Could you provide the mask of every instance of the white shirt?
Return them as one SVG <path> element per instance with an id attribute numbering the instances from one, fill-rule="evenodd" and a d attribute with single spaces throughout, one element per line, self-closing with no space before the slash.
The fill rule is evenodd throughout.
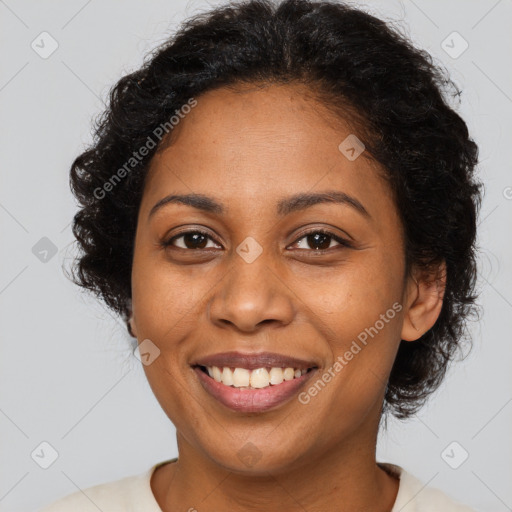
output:
<path id="1" fill-rule="evenodd" d="M 38 512 L 97 512 L 101 510 L 105 512 L 162 512 L 153 494 L 150 484 L 150 479 L 156 467 L 175 460 L 171 459 L 154 465 L 142 474 L 126 477 L 122 479 L 94 486 L 72 493 L 42 509 Z M 400 481 L 399 488 L 395 502 L 391 512 L 475 512 L 474 510 L 455 501 L 439 490 L 426 486 L 418 479 L 400 467 L 389 463 L 379 463 L 380 466 L 397 476 Z"/>

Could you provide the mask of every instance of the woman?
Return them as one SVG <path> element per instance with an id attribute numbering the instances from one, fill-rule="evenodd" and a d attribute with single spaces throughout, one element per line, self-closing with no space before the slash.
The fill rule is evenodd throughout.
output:
<path id="1" fill-rule="evenodd" d="M 176 429 L 179 457 L 158 463 L 143 474 L 79 491 L 49 506 L 45 511 L 142 510 L 149 512 L 238 510 L 407 511 L 469 511 L 446 495 L 426 486 L 400 466 L 376 462 L 375 449 L 380 420 L 388 413 L 404 419 L 416 412 L 441 382 L 448 364 L 464 339 L 467 318 L 474 308 L 476 218 L 480 202 L 480 185 L 473 177 L 478 152 L 463 120 L 449 107 L 444 95 L 452 83 L 432 63 L 431 58 L 375 17 L 340 3 L 287 0 L 279 4 L 258 0 L 220 7 L 185 22 L 177 35 L 161 46 L 139 70 L 121 79 L 112 91 L 109 106 L 98 126 L 94 144 L 76 159 L 71 170 L 71 186 L 81 206 L 72 226 L 81 250 L 74 276 L 76 283 L 98 294 L 112 309 L 125 318 L 153 392 Z"/>

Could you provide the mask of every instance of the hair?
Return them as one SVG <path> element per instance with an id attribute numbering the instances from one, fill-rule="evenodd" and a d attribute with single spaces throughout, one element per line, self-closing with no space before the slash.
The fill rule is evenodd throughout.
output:
<path id="1" fill-rule="evenodd" d="M 467 320 L 476 310 L 476 220 L 481 201 L 480 186 L 473 176 L 479 153 L 462 118 L 449 106 L 448 95 L 460 98 L 460 90 L 425 50 L 416 49 L 404 35 L 383 21 L 359 9 L 332 1 L 287 0 L 277 4 L 269 0 L 251 0 L 227 4 L 187 19 L 173 36 L 146 56 L 140 69 L 122 77 L 110 90 L 108 105 L 95 122 L 93 143 L 73 161 L 70 172 L 70 186 L 80 206 L 71 226 L 81 254 L 73 261 L 72 278 L 76 284 L 95 293 L 127 323 L 131 306 L 131 270 L 138 211 L 143 193 L 145 178 L 152 156 L 167 143 L 165 137 L 157 145 L 153 138 L 163 133 L 161 127 L 191 99 L 219 87 L 258 84 L 303 84 L 321 100 L 323 105 L 352 122 L 366 148 L 364 154 L 379 163 L 389 183 L 403 226 L 406 273 L 414 266 L 429 271 L 445 261 L 446 281 L 442 309 L 434 326 L 414 342 L 401 341 L 386 389 L 383 410 L 403 419 L 415 413 L 440 384 L 453 357 L 468 333 Z M 134 152 L 145 146 L 147 155 L 133 159 Z"/>

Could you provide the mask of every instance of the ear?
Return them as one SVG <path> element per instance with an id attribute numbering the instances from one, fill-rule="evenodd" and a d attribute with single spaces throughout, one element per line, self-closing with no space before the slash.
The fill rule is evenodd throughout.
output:
<path id="1" fill-rule="evenodd" d="M 134 320 L 133 319 L 133 315 L 131 315 L 128 320 L 128 331 L 131 336 L 135 338 L 137 338 L 137 333 Z"/>
<path id="2" fill-rule="evenodd" d="M 401 339 L 407 341 L 414 341 L 418 339 L 434 325 L 441 311 L 446 285 L 446 265 L 444 260 L 438 267 L 430 271 L 424 271 L 415 272 L 407 278 L 406 294 L 404 318 L 401 335 Z"/>
<path id="3" fill-rule="evenodd" d="M 129 333 L 132 337 L 137 338 L 137 332 L 133 314 L 132 303 L 129 299 L 128 304 L 129 315 L 127 328 Z"/>

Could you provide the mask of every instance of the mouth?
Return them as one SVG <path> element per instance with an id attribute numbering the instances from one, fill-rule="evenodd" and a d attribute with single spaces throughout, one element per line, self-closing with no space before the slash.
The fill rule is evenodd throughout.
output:
<path id="1" fill-rule="evenodd" d="M 292 398 L 318 370 L 318 366 L 314 363 L 267 353 L 250 356 L 234 353 L 216 355 L 191 365 L 204 390 L 219 402 L 230 409 L 239 412 L 262 412 L 281 406 Z"/>
<path id="2" fill-rule="evenodd" d="M 198 365 L 197 368 L 217 382 L 226 386 L 244 390 L 249 389 L 262 389 L 280 385 L 284 382 L 294 380 L 315 369 L 314 367 L 304 369 L 289 367 L 284 368 L 278 367 L 264 367 L 251 370 L 246 368 L 241 368 L 210 366 L 204 366 Z"/>

